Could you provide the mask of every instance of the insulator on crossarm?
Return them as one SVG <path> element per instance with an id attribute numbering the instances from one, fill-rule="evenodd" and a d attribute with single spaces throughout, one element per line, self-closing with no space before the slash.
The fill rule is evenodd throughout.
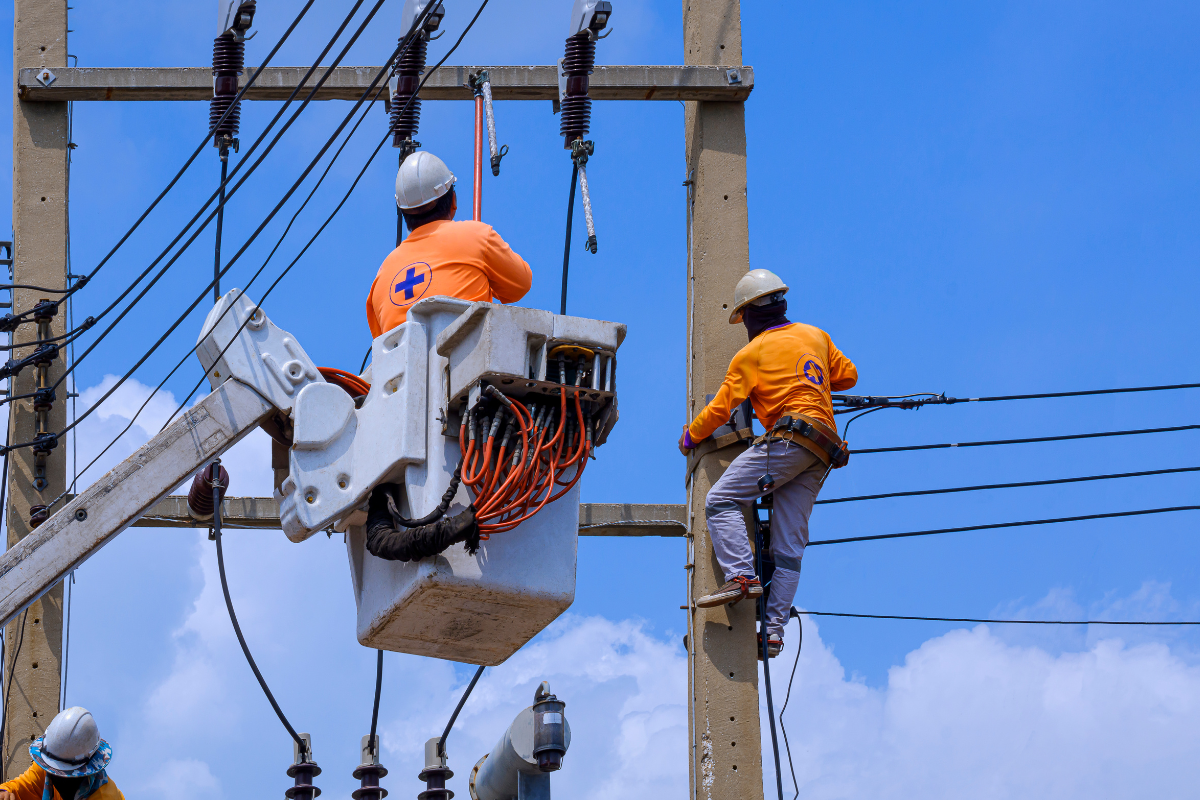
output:
<path id="1" fill-rule="evenodd" d="M 561 101 L 560 122 L 560 131 L 564 138 L 564 149 L 570 149 L 572 141 L 585 137 L 589 131 L 591 100 L 589 96 L 589 77 L 595 64 L 595 40 L 591 31 L 583 30 L 567 38 L 565 56 L 561 63 L 561 68 L 566 80 L 564 96 Z"/>
<path id="2" fill-rule="evenodd" d="M 215 509 L 213 499 L 212 465 L 206 465 L 195 477 L 189 492 L 187 501 L 189 513 L 193 518 L 199 521 L 211 520 Z M 220 466 L 218 479 L 220 495 L 223 499 L 226 494 L 229 484 L 229 475 L 224 466 Z"/>
<path id="3" fill-rule="evenodd" d="M 240 124 L 240 101 L 235 102 L 239 89 L 238 80 L 244 71 L 245 45 L 243 40 L 236 37 L 234 31 L 227 31 L 214 40 L 212 73 L 214 77 L 214 94 L 210 104 L 210 131 L 214 138 L 214 147 L 237 137 Z M 232 108 L 229 113 L 221 120 L 227 109 Z"/>
<path id="4" fill-rule="evenodd" d="M 416 95 L 426 63 L 428 42 L 424 35 L 418 35 L 397 63 L 395 90 L 391 98 L 391 127 L 394 147 L 402 147 L 406 140 L 413 140 L 419 130 L 421 101 Z"/>

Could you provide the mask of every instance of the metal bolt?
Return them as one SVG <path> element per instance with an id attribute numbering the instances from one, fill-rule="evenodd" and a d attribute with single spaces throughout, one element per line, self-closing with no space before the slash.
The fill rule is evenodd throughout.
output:
<path id="1" fill-rule="evenodd" d="M 76 520 L 81 522 L 86 520 L 88 515 L 86 509 L 81 508 L 76 510 L 74 516 Z"/>

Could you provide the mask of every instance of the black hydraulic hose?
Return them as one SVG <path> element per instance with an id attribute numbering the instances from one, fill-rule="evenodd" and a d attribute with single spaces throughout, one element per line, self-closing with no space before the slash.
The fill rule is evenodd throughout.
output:
<path id="1" fill-rule="evenodd" d="M 802 622 L 796 609 L 792 606 L 789 616 L 797 619 L 797 640 L 796 655 L 794 659 L 784 703 L 779 715 L 779 723 L 783 736 L 795 793 L 793 800 L 798 800 L 799 791 L 789 742 L 784 720 L 784 715 L 790 701 L 790 695 L 793 685 L 799 658 L 802 650 L 803 636 L 803 629 Z"/>
<path id="2" fill-rule="evenodd" d="M 452 728 L 466 702 L 484 671 L 485 665 L 480 665 L 463 694 L 448 722 L 438 742 L 438 755 L 442 758 L 446 757 L 445 743 Z"/>
<path id="3" fill-rule="evenodd" d="M 67 297 L 72 295 L 95 276 L 126 242 L 176 184 L 190 166 L 209 144 L 211 131 L 206 131 L 205 136 L 192 154 L 158 195 L 92 271 L 85 276 L 66 292 Z M 260 75 L 284 44 L 315 2 L 315 0 L 308 0 L 283 34 L 245 84 L 239 91 L 234 100 L 217 121 L 215 125 L 220 125 L 238 104 L 247 91 L 254 85 Z M 15 316 L 21 319 L 32 311 L 28 310 Z"/>
<path id="4" fill-rule="evenodd" d="M 817 500 L 815 504 L 829 504 L 919 496 L 986 490 L 1033 487 L 1115 479 L 1195 472 L 1200 471 L 1200 467 L 1180 467 L 1136 472 L 1107 474 L 1043 480 L 921 490 L 843 497 Z"/>
<path id="5" fill-rule="evenodd" d="M 852 450 L 851 454 L 856 455 L 954 448 L 960 448 L 1075 440 L 1121 436 L 1188 431 L 1200 429 L 1200 424 L 1144 429 L 1128 430 L 1014 439 L 971 442 L 916 445 Z"/>
<path id="6" fill-rule="evenodd" d="M 566 220 L 566 239 L 564 249 L 564 254 L 560 309 L 560 315 L 566 316 L 569 259 L 570 255 L 573 218 L 573 212 L 578 174 L 578 162 L 573 160 L 573 165 Z"/>
<path id="7" fill-rule="evenodd" d="M 823 545 L 925 536 L 943 534 L 1028 526 L 1126 517 L 1200 510 L 1200 504 L 1171 507 L 1075 516 L 1058 518 L 1008 522 L 897 533 L 812 541 L 808 542 L 808 547 Z"/>
<path id="8" fill-rule="evenodd" d="M 219 575 L 226 605 L 232 625 L 246 660 L 268 701 L 288 733 L 298 745 L 302 761 L 308 761 L 308 751 L 306 742 L 295 730 L 284 714 L 261 673 L 249 649 L 237 618 L 231 598 L 224 563 L 221 526 L 221 501 L 224 487 L 220 485 L 219 472 L 219 460 L 214 460 L 212 468 L 213 501 L 214 505 L 213 520 L 213 532 L 215 540 Z"/>

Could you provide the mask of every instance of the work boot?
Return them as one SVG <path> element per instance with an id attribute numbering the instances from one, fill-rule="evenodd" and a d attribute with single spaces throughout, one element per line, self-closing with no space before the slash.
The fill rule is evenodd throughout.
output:
<path id="1" fill-rule="evenodd" d="M 728 603 L 735 603 L 746 598 L 758 598 L 764 593 L 758 578 L 739 576 L 729 580 L 714 593 L 704 596 L 696 600 L 696 606 L 703 608 L 715 607 Z"/>
<path id="2" fill-rule="evenodd" d="M 768 658 L 775 658 L 782 652 L 784 645 L 782 638 L 777 634 L 770 634 L 768 638 L 767 648 Z M 758 659 L 762 661 L 762 639 L 760 633 L 757 638 L 758 648 Z"/>

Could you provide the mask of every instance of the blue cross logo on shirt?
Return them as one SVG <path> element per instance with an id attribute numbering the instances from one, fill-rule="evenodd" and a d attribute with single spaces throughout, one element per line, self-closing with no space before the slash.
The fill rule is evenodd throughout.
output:
<path id="1" fill-rule="evenodd" d="M 432 281 L 432 272 L 431 265 L 425 262 L 413 262 L 400 268 L 393 276 L 390 282 L 389 298 L 392 304 L 399 307 L 406 307 L 421 299 L 429 291 Z"/>
<path id="2" fill-rule="evenodd" d="M 414 291 L 416 286 L 425 282 L 425 275 L 417 276 L 415 268 L 408 268 L 406 278 L 396 286 L 394 291 L 398 293 L 404 291 L 406 300 L 412 300 L 414 297 Z"/>

